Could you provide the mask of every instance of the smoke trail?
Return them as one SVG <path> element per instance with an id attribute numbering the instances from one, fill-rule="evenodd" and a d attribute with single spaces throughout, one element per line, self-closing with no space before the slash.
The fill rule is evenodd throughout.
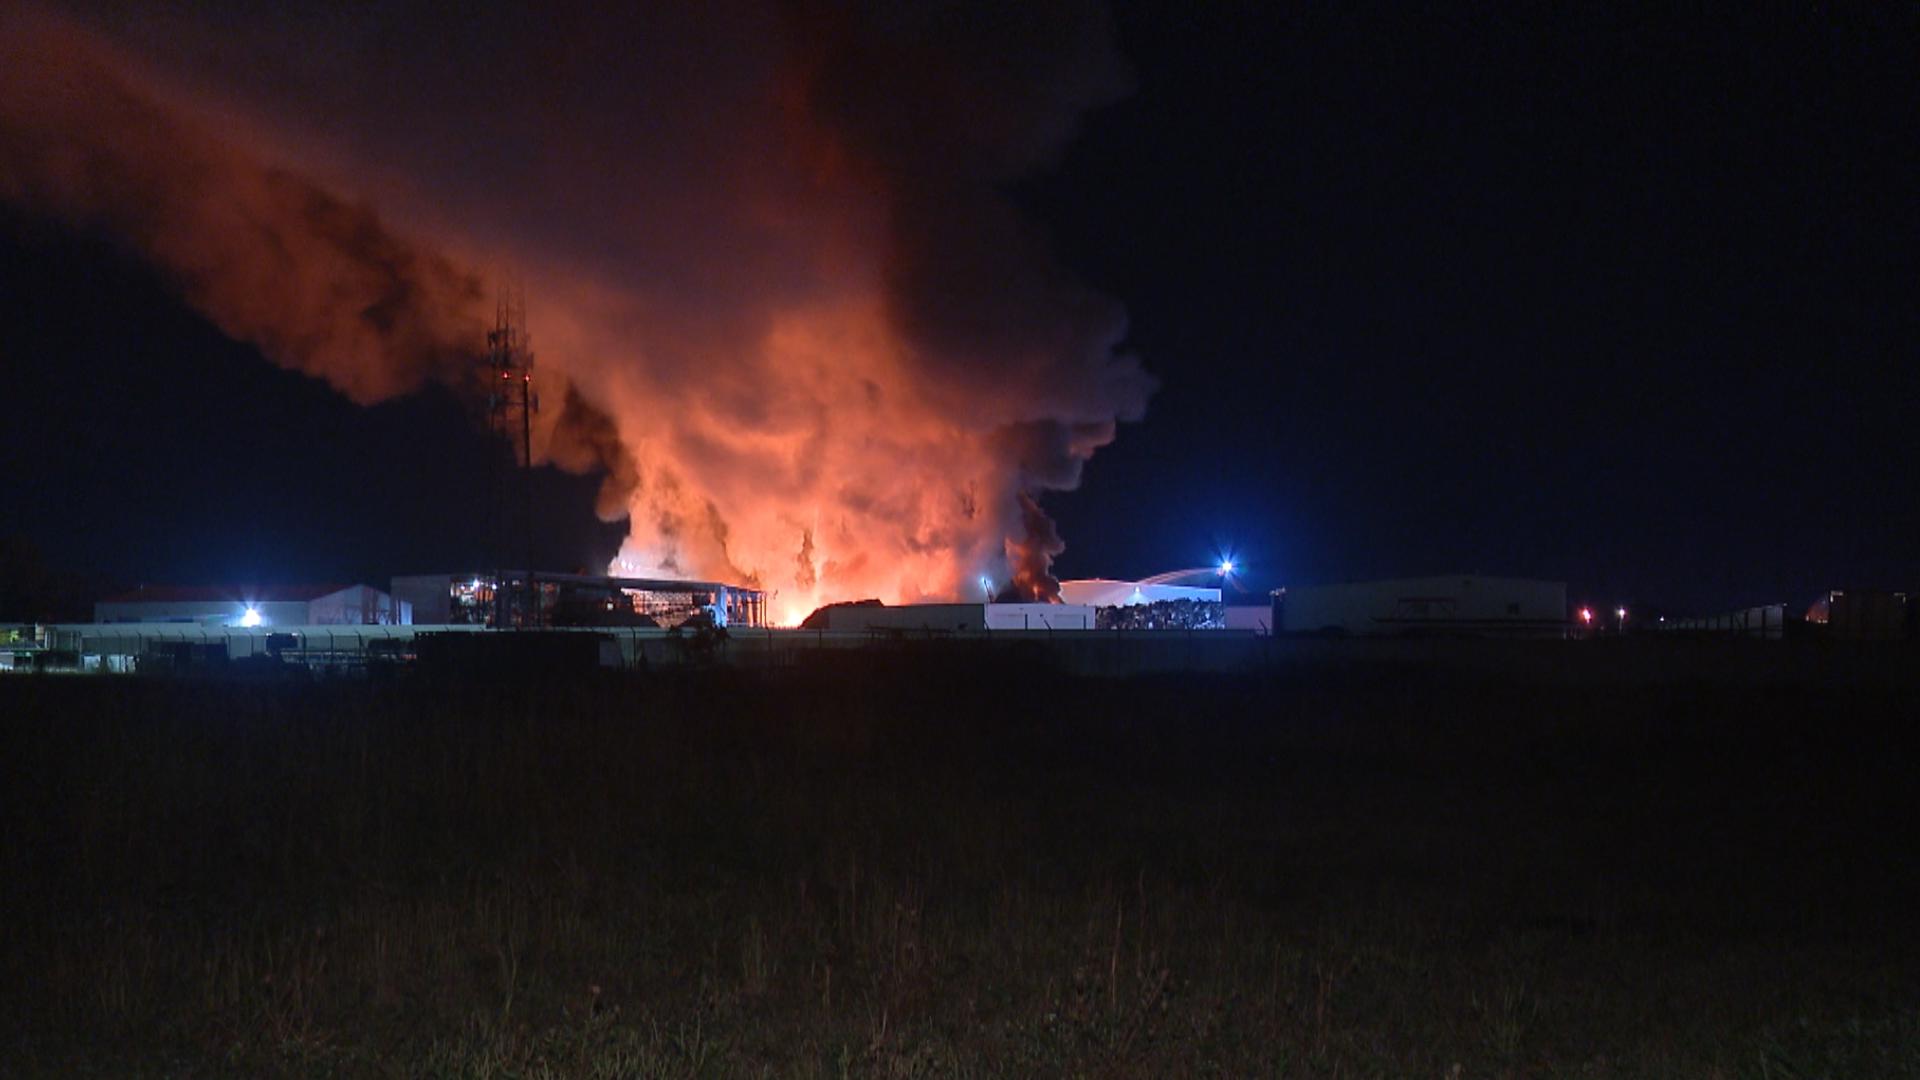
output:
<path id="1" fill-rule="evenodd" d="M 324 378 L 357 402 L 370 403 L 419 387 L 429 377 L 459 378 L 481 325 L 480 279 L 389 230 L 371 209 L 345 201 L 293 173 L 266 164 L 219 140 L 206 127 L 172 113 L 114 69 L 112 53 L 71 27 L 21 11 L 0 24 L 0 195 L 121 237 L 166 270 L 185 299 L 236 339 L 250 341 L 282 365 Z"/>
<path id="2" fill-rule="evenodd" d="M 184 297 L 230 334 L 364 402 L 403 392 L 428 379 L 465 380 L 487 310 L 481 265 L 514 265 L 526 278 L 548 411 L 540 417 L 539 454 L 566 468 L 605 470 L 601 515 L 630 522 L 617 569 L 753 581 L 777 593 L 775 612 L 790 622 L 828 599 L 972 596 L 980 578 L 1046 597 L 1060 540 L 1039 505 L 1044 492 L 1076 486 L 1083 464 L 1144 408 L 1152 380 L 1122 351 L 1124 312 L 1065 273 L 1000 192 L 1059 153 L 1081 114 L 1125 88 L 1102 12 L 1070 3 L 987 13 L 973 8 L 739 3 L 611 21 L 582 15 L 443 14 L 428 5 L 284 26 L 237 11 L 199 18 L 142 9 L 75 20 L 15 11 L 0 18 L 0 196 L 121 236 L 172 277 Z"/>

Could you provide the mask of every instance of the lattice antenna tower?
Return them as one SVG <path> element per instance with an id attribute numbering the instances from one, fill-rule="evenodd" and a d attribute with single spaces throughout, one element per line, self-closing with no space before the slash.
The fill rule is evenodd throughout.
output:
<path id="1" fill-rule="evenodd" d="M 486 363 L 489 386 L 489 423 L 514 449 L 519 497 L 520 537 L 523 546 L 526 602 L 517 612 L 508 601 L 512 592 L 505 569 L 496 568 L 494 593 L 496 626 L 539 623 L 540 595 L 534 576 L 531 433 L 532 419 L 539 409 L 539 398 L 531 382 L 534 356 L 526 326 L 524 291 L 515 284 L 504 285 L 497 296 L 495 325 L 487 333 Z M 506 526 L 510 484 L 503 477 L 498 491 L 499 511 L 495 519 L 503 525 L 496 549 L 503 563 L 510 543 Z"/>

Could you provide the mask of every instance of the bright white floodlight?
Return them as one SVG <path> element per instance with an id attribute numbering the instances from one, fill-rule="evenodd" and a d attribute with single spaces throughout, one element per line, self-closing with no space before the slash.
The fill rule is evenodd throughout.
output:
<path id="1" fill-rule="evenodd" d="M 241 627 L 257 627 L 261 625 L 263 620 L 258 608 L 248 605 L 245 610 L 240 622 Z"/>
<path id="2" fill-rule="evenodd" d="M 1219 572 L 1223 575 L 1231 575 L 1235 569 L 1235 564 L 1232 558 L 1224 558 L 1219 565 Z"/>

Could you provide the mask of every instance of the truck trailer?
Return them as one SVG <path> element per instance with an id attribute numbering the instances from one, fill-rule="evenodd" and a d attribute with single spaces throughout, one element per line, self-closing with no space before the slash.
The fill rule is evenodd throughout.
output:
<path id="1" fill-rule="evenodd" d="M 1512 578 L 1460 575 L 1289 587 L 1273 592 L 1273 626 L 1277 633 L 1295 635 L 1393 637 L 1421 636 L 1565 638 L 1568 627 L 1565 583 Z"/>

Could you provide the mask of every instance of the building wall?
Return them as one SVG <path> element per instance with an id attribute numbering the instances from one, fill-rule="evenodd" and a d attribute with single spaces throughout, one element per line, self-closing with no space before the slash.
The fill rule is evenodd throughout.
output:
<path id="1" fill-rule="evenodd" d="M 307 616 L 311 625 L 400 625 L 411 621 L 402 617 L 402 608 L 411 606 L 397 601 L 382 591 L 360 584 L 309 601 Z"/>
<path id="2" fill-rule="evenodd" d="M 985 616 L 987 628 L 991 630 L 1091 630 L 1095 628 L 1095 612 L 1093 607 L 1084 605 L 1032 603 L 995 603 L 986 606 Z"/>
<path id="3" fill-rule="evenodd" d="M 1231 605 L 1224 608 L 1224 628 L 1230 630 L 1247 630 L 1262 633 L 1270 633 L 1272 629 L 1272 606 L 1268 605 Z"/>
<path id="4" fill-rule="evenodd" d="M 986 604 L 923 604 L 896 606 L 871 606 L 832 608 L 827 611 L 828 629 L 836 631 L 908 630 L 932 632 L 980 631 L 986 629 Z"/>
<path id="5" fill-rule="evenodd" d="M 448 574 L 397 576 L 391 579 L 392 595 L 397 603 L 405 603 L 410 609 L 412 622 L 420 624 L 441 625 L 449 623 L 451 615 L 451 596 L 452 576 Z"/>
<path id="6" fill-rule="evenodd" d="M 354 587 L 310 600 L 308 618 L 311 625 L 351 625 L 366 622 L 361 617 L 358 587 Z"/>
<path id="7" fill-rule="evenodd" d="M 1094 609 L 1083 605 L 1028 603 L 974 604 L 925 604 L 832 608 L 827 613 L 829 630 L 840 631 L 896 630 L 941 633 L 1016 630 L 1053 631 L 1094 629 Z"/>

